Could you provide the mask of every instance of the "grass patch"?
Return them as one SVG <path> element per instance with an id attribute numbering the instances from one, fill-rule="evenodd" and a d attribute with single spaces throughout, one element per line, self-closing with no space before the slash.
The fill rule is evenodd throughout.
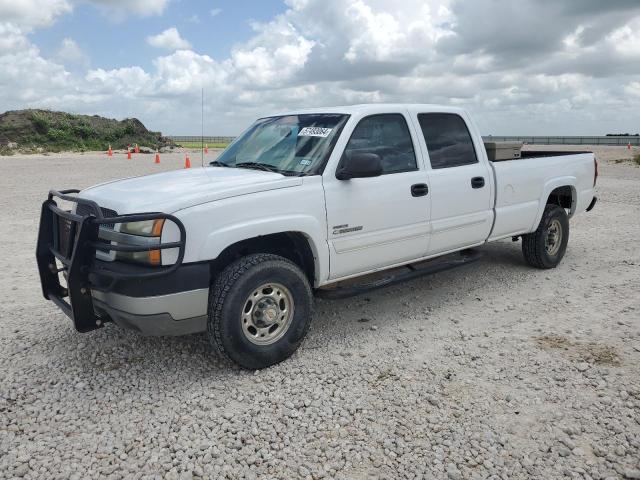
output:
<path id="1" fill-rule="evenodd" d="M 630 159 L 628 158 L 620 158 L 612 160 L 614 164 L 624 164 L 630 162 L 638 166 L 640 166 L 640 153 L 635 155 Z"/>
<path id="2" fill-rule="evenodd" d="M 12 149 L 5 146 L 0 145 L 0 156 L 9 156 L 14 155 L 15 151 Z"/>
<path id="3" fill-rule="evenodd" d="M 616 367 L 622 364 L 621 358 L 616 350 L 613 346 L 592 342 L 585 343 L 579 342 L 574 342 L 563 336 L 552 334 L 537 337 L 533 339 L 541 349 L 550 350 L 557 350 L 561 351 L 572 360 L 587 362 L 595 365 L 612 366 Z"/>

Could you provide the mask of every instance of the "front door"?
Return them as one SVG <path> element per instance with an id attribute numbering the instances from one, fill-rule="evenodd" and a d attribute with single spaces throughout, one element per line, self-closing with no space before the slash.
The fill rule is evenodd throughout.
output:
<path id="1" fill-rule="evenodd" d="M 355 128 L 345 148 L 343 158 L 358 152 L 374 153 L 380 156 L 383 164 L 383 173 L 380 177 L 339 180 L 335 178 L 335 171 L 329 172 L 323 180 L 326 201 L 330 255 L 330 279 L 336 279 L 400 263 L 405 263 L 425 255 L 428 248 L 430 199 L 427 175 L 415 147 L 417 140 L 409 129 L 405 115 L 400 113 L 370 115 L 361 119 Z"/>

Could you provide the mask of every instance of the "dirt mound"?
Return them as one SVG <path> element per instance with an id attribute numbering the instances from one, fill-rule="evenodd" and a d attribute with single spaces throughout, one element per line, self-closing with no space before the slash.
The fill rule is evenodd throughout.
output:
<path id="1" fill-rule="evenodd" d="M 132 118 L 119 121 L 98 116 L 80 115 L 36 109 L 8 111 L 0 115 L 0 149 L 18 149 L 24 151 L 44 150 L 49 151 L 77 150 L 81 151 L 92 150 L 106 150 L 110 144 L 114 149 L 125 148 L 129 145 L 137 144 L 155 149 L 172 144 L 171 140 L 162 136 L 160 132 L 149 131 L 138 119 Z"/>

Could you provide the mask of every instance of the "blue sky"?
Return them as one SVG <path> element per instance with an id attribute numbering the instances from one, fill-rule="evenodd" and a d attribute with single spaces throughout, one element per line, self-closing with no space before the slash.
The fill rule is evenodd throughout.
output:
<path id="1" fill-rule="evenodd" d="M 290 109 L 374 102 L 447 104 L 467 108 L 475 118 L 484 135 L 582 135 L 640 131 L 640 0 L 561 0 L 365 0 L 208 0 L 0 0 L 0 110 L 43 108 L 118 118 L 137 117 L 150 128 L 168 134 L 197 134 L 200 130 L 200 91 L 205 90 L 205 134 L 234 136 L 258 117 Z"/>
<path id="2" fill-rule="evenodd" d="M 146 43 L 146 37 L 175 26 L 198 52 L 219 60 L 225 59 L 233 45 L 248 40 L 253 34 L 251 22 L 267 22 L 287 8 L 281 0 L 243 0 L 227 1 L 183 0 L 168 3 L 162 15 L 145 17 L 116 13 L 105 12 L 101 6 L 80 3 L 71 13 L 60 18 L 56 23 L 33 32 L 30 36 L 46 56 L 53 56 L 64 38 L 72 38 L 87 55 L 91 67 L 108 69 L 139 65 L 148 70 L 158 50 Z"/>

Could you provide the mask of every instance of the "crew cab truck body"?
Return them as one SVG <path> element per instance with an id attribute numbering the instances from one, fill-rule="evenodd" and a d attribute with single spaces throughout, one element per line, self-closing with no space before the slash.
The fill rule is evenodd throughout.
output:
<path id="1" fill-rule="evenodd" d="M 538 268 L 554 268 L 564 256 L 569 234 L 569 217 L 593 207 L 597 165 L 593 153 L 525 153 L 517 160 L 489 162 L 480 133 L 466 111 L 452 107 L 428 105 L 361 105 L 290 112 L 260 119 L 232 143 L 210 166 L 119 180 L 78 191 L 51 192 L 43 206 L 37 255 L 44 296 L 56 302 L 73 320 L 79 332 L 95 329 L 110 321 L 149 335 L 176 335 L 206 331 L 216 348 L 246 368 L 262 368 L 292 355 L 306 334 L 312 313 L 313 292 L 372 273 L 422 261 L 508 237 L 522 237 L 525 261 Z M 70 201 L 69 210 L 58 205 Z"/>

